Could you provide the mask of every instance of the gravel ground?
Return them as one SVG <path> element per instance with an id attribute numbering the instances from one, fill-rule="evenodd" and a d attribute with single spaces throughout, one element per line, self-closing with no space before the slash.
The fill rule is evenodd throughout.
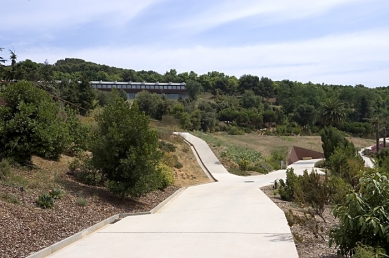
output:
<path id="1" fill-rule="evenodd" d="M 0 257 L 25 257 L 72 235 L 101 221 L 113 215 L 120 213 L 144 212 L 149 211 L 176 191 L 178 187 L 172 185 L 163 191 L 156 191 L 148 194 L 140 198 L 132 198 L 119 199 L 115 198 L 104 189 L 97 187 L 89 187 L 82 185 L 68 177 L 64 179 L 64 194 L 63 198 L 56 200 L 55 205 L 53 209 L 41 209 L 36 206 L 35 201 L 42 191 L 31 189 L 24 191 L 24 198 L 17 188 L 6 186 L 0 184 L 0 229 Z M 19 205 L 11 202 L 19 200 Z"/>
<path id="2" fill-rule="evenodd" d="M 315 236 L 307 227 L 296 224 L 290 227 L 291 231 L 294 236 L 294 241 L 295 241 L 297 250 L 300 258 L 333 258 L 337 257 L 336 253 L 336 249 L 333 247 L 329 247 L 328 240 L 329 242 L 328 233 L 329 229 L 333 226 L 337 224 L 337 221 L 331 213 L 330 207 L 327 207 L 323 215 L 323 216 L 326 221 L 325 224 L 320 217 L 316 216 L 316 220 L 318 223 L 320 229 L 321 227 L 323 232 L 320 234 L 325 238 L 323 239 L 319 236 L 315 237 Z M 279 196 L 274 195 L 273 186 L 267 186 L 260 189 L 278 206 L 285 212 L 291 211 L 295 214 L 303 216 L 303 209 L 295 203 L 281 200 Z"/>

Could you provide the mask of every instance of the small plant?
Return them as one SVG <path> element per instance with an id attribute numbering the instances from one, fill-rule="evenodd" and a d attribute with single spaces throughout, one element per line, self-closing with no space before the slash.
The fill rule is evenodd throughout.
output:
<path id="1" fill-rule="evenodd" d="M 36 201 L 36 204 L 40 207 L 44 209 L 50 208 L 54 207 L 54 201 L 55 201 L 53 197 L 49 194 L 41 194 Z"/>
<path id="2" fill-rule="evenodd" d="M 182 168 L 183 166 L 182 162 L 181 164 L 177 159 L 177 161 L 174 167 L 178 169 Z"/>
<path id="3" fill-rule="evenodd" d="M 233 146 L 235 147 L 230 147 L 225 150 L 221 152 L 220 156 L 223 158 L 226 158 L 231 160 L 238 164 L 242 160 L 247 160 L 249 164 L 254 164 L 258 162 L 262 157 L 262 153 L 246 147 L 241 147 Z"/>
<path id="4" fill-rule="evenodd" d="M 166 164 L 160 163 L 158 166 L 158 168 L 161 174 L 161 178 L 162 180 L 161 185 L 161 189 L 163 189 L 170 185 L 172 185 L 174 182 L 174 175 L 172 169 L 168 166 Z"/>
<path id="5" fill-rule="evenodd" d="M 325 241 L 325 239 L 323 235 L 324 231 L 324 229 L 316 219 L 315 216 L 314 212 L 310 209 L 306 210 L 304 210 L 304 214 L 300 215 L 294 214 L 292 210 L 291 210 L 284 212 L 289 226 L 291 227 L 294 225 L 299 225 L 305 228 L 311 232 L 313 233 L 313 234 L 316 238 L 321 237 L 322 240 Z"/>
<path id="6" fill-rule="evenodd" d="M 86 199 L 82 197 L 80 197 L 76 199 L 76 204 L 79 206 L 83 207 L 87 206 L 88 203 Z"/>
<path id="7" fill-rule="evenodd" d="M 0 191 L 0 199 L 1 199 L 9 203 L 15 204 L 19 204 L 20 202 L 17 197 L 11 194 L 5 193 L 1 193 Z"/>
<path id="8" fill-rule="evenodd" d="M 159 147 L 162 151 L 169 152 L 175 152 L 176 148 L 177 147 L 173 144 L 165 141 L 160 140 L 162 141 L 159 141 Z"/>
<path id="9" fill-rule="evenodd" d="M 367 246 L 362 244 L 358 244 L 358 245 L 355 249 L 355 254 L 354 252 L 353 258 L 373 258 L 389 257 L 386 253 L 384 249 L 380 248 L 373 248 L 375 247 Z"/>
<path id="10" fill-rule="evenodd" d="M 238 161 L 239 169 L 242 171 L 247 171 L 249 165 L 249 161 L 246 159 L 242 159 Z"/>
<path id="11" fill-rule="evenodd" d="M 92 163 L 91 157 L 87 155 L 80 155 L 79 158 L 74 159 L 69 165 L 70 174 L 74 175 L 75 179 L 82 183 L 86 184 L 87 185 L 97 185 L 101 183 L 103 179 L 101 173 L 96 169 L 94 167 Z"/>
<path id="12" fill-rule="evenodd" d="M 188 144 L 184 144 L 182 148 L 182 151 L 186 153 L 188 153 L 190 149 L 190 148 Z"/>
<path id="13" fill-rule="evenodd" d="M 0 180 L 6 180 L 8 176 L 9 176 L 11 172 L 11 168 L 9 162 L 6 160 L 2 160 L 0 163 Z"/>
<path id="14" fill-rule="evenodd" d="M 281 199 L 286 201 L 290 201 L 294 200 L 295 196 L 295 190 L 298 186 L 299 182 L 299 178 L 294 172 L 293 168 L 286 170 L 286 182 L 282 179 L 279 180 L 279 192 Z"/>
<path id="15" fill-rule="evenodd" d="M 54 199 L 61 199 L 62 197 L 62 191 L 59 189 L 53 189 L 49 190 L 49 195 Z"/>

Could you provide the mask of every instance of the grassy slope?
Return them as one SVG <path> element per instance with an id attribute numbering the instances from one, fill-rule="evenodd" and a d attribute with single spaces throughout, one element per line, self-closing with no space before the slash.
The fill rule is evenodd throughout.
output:
<path id="1" fill-rule="evenodd" d="M 272 151 L 279 150 L 283 151 L 288 150 L 293 146 L 297 146 L 317 151 L 322 152 L 322 144 L 320 136 L 267 136 L 254 133 L 243 135 L 230 135 L 223 133 L 211 133 L 207 134 L 199 132 L 193 133 L 207 142 L 216 155 L 220 158 L 220 153 L 226 148 L 233 146 L 247 147 L 254 150 L 262 152 L 263 158 L 270 157 Z M 359 149 L 368 146 L 374 145 L 374 140 L 370 139 L 364 139 L 352 137 L 347 138 Z M 231 165 L 225 160 L 221 159 L 221 161 L 227 168 Z"/>

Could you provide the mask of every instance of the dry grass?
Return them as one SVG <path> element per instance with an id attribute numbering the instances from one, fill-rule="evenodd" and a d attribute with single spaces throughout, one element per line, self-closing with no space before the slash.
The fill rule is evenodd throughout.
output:
<path id="1" fill-rule="evenodd" d="M 179 136 L 172 135 L 173 132 L 180 131 L 178 124 L 174 123 L 170 124 L 163 120 L 162 121 L 152 120 L 150 124 L 158 133 L 160 139 L 172 143 L 177 147 L 175 152 L 171 154 L 178 156 L 178 161 L 184 166 L 180 169 L 174 168 L 175 180 L 174 185 L 181 187 L 185 187 L 199 184 L 211 182 L 202 169 L 199 165 L 196 159 L 194 154 L 187 143 Z"/>
<path id="2" fill-rule="evenodd" d="M 214 133 L 212 134 L 196 133 L 195 134 L 206 141 L 214 151 L 218 153 L 228 146 L 244 146 L 261 152 L 264 157 L 269 157 L 272 151 L 273 151 L 296 146 L 322 152 L 322 144 L 320 136 L 267 136 L 254 133 L 243 135 L 228 135 L 224 133 Z M 363 147 L 374 145 L 374 139 L 364 139 L 352 137 L 347 138 L 359 149 Z"/>

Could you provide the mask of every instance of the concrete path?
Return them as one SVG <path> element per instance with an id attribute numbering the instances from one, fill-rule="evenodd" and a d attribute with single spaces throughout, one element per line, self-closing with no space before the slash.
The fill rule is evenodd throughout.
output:
<path id="1" fill-rule="evenodd" d="M 186 140 L 194 145 L 202 161 L 218 182 L 189 187 L 155 214 L 127 217 L 116 223 L 109 225 L 85 238 L 49 256 L 54 258 L 67 257 L 194 257 L 283 257 L 293 258 L 298 256 L 293 239 L 284 214 L 259 188 L 273 183 L 276 179 L 285 178 L 285 170 L 276 171 L 267 175 L 244 177 L 229 174 L 203 140 L 186 133 L 182 133 Z M 306 169 L 311 170 L 315 160 L 297 162 L 293 166 L 296 172 L 300 174 Z"/>

